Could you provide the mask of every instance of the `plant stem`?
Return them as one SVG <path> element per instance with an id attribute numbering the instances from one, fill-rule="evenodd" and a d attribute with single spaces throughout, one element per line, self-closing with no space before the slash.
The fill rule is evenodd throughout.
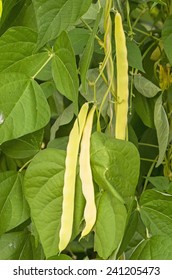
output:
<path id="1" fill-rule="evenodd" d="M 147 175 L 143 188 L 143 191 L 145 191 L 148 183 L 148 179 L 147 178 L 150 177 L 153 170 L 157 161 L 158 157 L 158 155 L 154 160 L 147 174 Z"/>
<path id="2" fill-rule="evenodd" d="M 146 146 L 151 147 L 158 148 L 158 145 L 154 145 L 152 144 L 139 142 L 138 145 L 142 146 Z"/>
<path id="3" fill-rule="evenodd" d="M 28 161 L 19 169 L 20 170 L 17 172 L 22 172 L 24 168 L 28 165 L 29 165 L 29 164 L 32 160 L 32 159 Z"/>
<path id="4" fill-rule="evenodd" d="M 157 41 L 159 41 L 159 37 L 158 39 L 157 37 L 152 35 L 152 34 L 139 29 L 135 27 L 133 27 L 134 30 L 142 34 L 148 36 L 146 37 L 150 37 Z"/>
<path id="5" fill-rule="evenodd" d="M 33 77 L 32 75 L 32 79 L 36 79 L 35 78 L 42 70 L 48 63 L 52 58 L 54 55 L 54 53 L 50 53 L 48 59 L 46 61 L 34 75 Z"/>

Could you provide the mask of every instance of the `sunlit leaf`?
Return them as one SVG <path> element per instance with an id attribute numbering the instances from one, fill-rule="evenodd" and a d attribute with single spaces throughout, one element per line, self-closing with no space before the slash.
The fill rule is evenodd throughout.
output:
<path id="1" fill-rule="evenodd" d="M 48 123 L 50 116 L 50 112 L 48 104 L 43 92 L 38 84 L 34 80 L 30 80 L 26 75 L 17 73 L 0 73 L 0 105 L 1 111 L 4 117 L 4 122 L 0 126 L 0 144 L 8 140 L 15 139 L 27 134 L 38 130 L 44 127 Z"/>
<path id="2" fill-rule="evenodd" d="M 15 232 L 7 233 L 3 235 L 0 236 L 0 260 L 39 260 L 44 259 L 44 254 L 43 254 L 41 246 L 36 247 L 34 243 L 34 240 L 30 233 L 26 231 L 18 231 L 20 232 Z"/>
<path id="3" fill-rule="evenodd" d="M 91 162 L 94 179 L 100 188 L 107 191 L 122 202 L 123 198 L 127 203 L 132 199 L 134 195 L 139 173 L 139 156 L 138 152 L 136 148 L 132 143 L 120 140 L 115 139 L 107 136 L 105 134 L 96 132 L 92 135 L 91 142 Z"/>
<path id="4" fill-rule="evenodd" d="M 130 259 L 133 260 L 171 260 L 172 258 L 172 239 L 166 236 L 165 236 L 157 235 L 159 236 L 154 236 L 146 240 L 144 240 L 137 246 Z"/>
<path id="5" fill-rule="evenodd" d="M 162 162 L 164 158 L 168 143 L 169 135 L 169 126 L 168 119 L 166 113 L 162 104 L 162 95 L 160 95 L 157 99 L 155 104 L 154 115 L 154 121 L 156 129 L 158 141 L 159 147 L 159 155 L 158 160 L 156 166 L 159 166 Z"/>
<path id="6" fill-rule="evenodd" d="M 20 173 L 13 171 L 8 171 L 4 172 L 1 172 L 0 175 L 0 234 L 1 234 L 12 229 L 22 223 L 29 218 L 30 214 L 28 205 L 23 194 L 23 175 Z"/>
<path id="7" fill-rule="evenodd" d="M 80 0 L 51 0 L 47 1 L 43 0 L 34 0 L 33 3 L 35 11 L 37 21 L 38 31 L 38 48 L 42 47 L 44 45 L 48 42 L 56 38 L 60 33 L 68 28 L 68 27 L 73 25 L 88 9 L 91 3 L 91 0 L 86 0 L 81 2 Z"/>
<path id="8" fill-rule="evenodd" d="M 62 150 L 52 149 L 46 149 L 35 156 L 29 167 L 26 172 L 24 185 L 25 195 L 31 209 L 31 216 L 34 221 L 37 230 L 45 253 L 47 258 L 57 254 L 58 253 L 59 235 L 60 226 L 61 222 L 62 206 L 62 197 L 64 178 L 65 158 L 66 152 Z M 78 234 L 81 223 L 83 213 L 84 201 L 82 195 L 81 185 L 80 180 L 77 179 L 75 199 L 74 230 L 73 236 Z"/>
<path id="9" fill-rule="evenodd" d="M 138 91 L 139 92 L 144 96 L 149 98 L 153 97 L 160 91 L 162 90 L 150 81 L 144 77 L 140 75 L 135 75 L 134 78 L 134 85 L 135 87 Z"/>
<path id="10" fill-rule="evenodd" d="M 107 259 L 118 247 L 123 237 L 125 226 L 127 214 L 126 208 L 125 208 L 124 204 L 114 197 L 113 197 L 106 192 L 103 192 L 99 200 L 98 205 L 98 213 L 95 228 L 95 243 L 94 248 L 98 253 L 98 255 L 104 259 Z"/>
<path id="11" fill-rule="evenodd" d="M 152 235 L 160 235 L 164 234 L 170 236 L 172 236 L 172 195 L 167 194 L 165 193 L 161 193 L 155 190 L 148 190 L 142 194 L 140 202 L 141 207 L 140 211 L 142 219 L 144 223 Z"/>
<path id="12" fill-rule="evenodd" d="M 130 66 L 139 70 L 143 72 L 145 72 L 143 68 L 142 61 L 142 57 L 141 52 L 137 44 L 133 41 L 128 40 L 127 43 L 128 62 L 129 66 Z"/>

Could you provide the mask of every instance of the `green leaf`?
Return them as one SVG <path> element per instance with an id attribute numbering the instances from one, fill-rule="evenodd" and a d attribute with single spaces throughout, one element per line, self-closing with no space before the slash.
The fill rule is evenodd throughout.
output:
<path id="1" fill-rule="evenodd" d="M 143 123 L 147 126 L 151 128 L 154 128 L 154 116 L 153 111 L 154 113 L 154 107 L 155 103 L 154 99 L 149 99 L 142 95 L 137 92 L 135 95 L 134 100 L 135 109 L 137 113 L 141 119 Z"/>
<path id="2" fill-rule="evenodd" d="M 19 23 L 22 16 L 22 11 L 24 11 L 27 9 L 28 5 L 29 4 L 27 0 L 8 0 L 3 0 L 3 11 L 2 16 L 0 22 L 0 35 L 2 35 L 6 30 L 12 26 L 17 25 L 21 25 L 23 24 L 17 24 L 17 19 Z"/>
<path id="3" fill-rule="evenodd" d="M 62 33 L 58 38 L 55 43 L 54 48 L 55 56 L 53 57 L 52 64 L 52 73 L 55 84 L 58 91 L 65 96 L 74 103 L 74 109 L 76 116 L 78 112 L 78 90 L 79 84 L 78 79 L 76 62 L 74 52 L 72 48 L 71 43 L 68 36 L 66 32 L 62 32 Z"/>
<path id="4" fill-rule="evenodd" d="M 127 248 L 134 235 L 136 232 L 138 224 L 139 219 L 139 215 L 140 215 L 138 211 L 134 211 L 130 216 L 126 226 L 124 236 L 118 253 L 119 255 L 120 256 Z"/>
<path id="5" fill-rule="evenodd" d="M 33 238 L 28 231 L 20 231 L 18 232 L 13 232 L 5 234 L 1 236 L 0 237 L 0 260 L 38 260 L 43 259 L 43 253 L 40 245 L 37 247 L 35 247 Z"/>
<path id="6" fill-rule="evenodd" d="M 101 189 L 106 190 L 121 201 L 125 200 L 126 203 L 129 203 L 132 199 L 134 195 L 138 179 L 139 173 L 139 167 L 140 163 L 139 156 L 138 152 L 136 148 L 132 143 L 120 140 L 115 139 L 107 136 L 105 134 L 96 132 L 92 135 L 91 140 L 91 164 L 93 173 L 93 177 L 95 181 Z"/>
<path id="7" fill-rule="evenodd" d="M 30 157 L 35 155 L 41 148 L 41 146 L 43 138 L 43 130 L 40 130 L 35 132 L 24 136 L 14 140 L 8 141 L 3 144 L 2 144 L 1 148 L 3 152 L 4 153 L 9 157 L 17 159 L 20 159 Z"/>
<path id="8" fill-rule="evenodd" d="M 130 259 L 133 260 L 171 260 L 172 258 L 172 239 L 166 236 L 162 236 L 158 235 L 160 236 L 154 236 L 149 239 L 145 240 L 144 240 L 137 246 Z"/>
<path id="9" fill-rule="evenodd" d="M 53 81 L 47 81 L 45 82 L 44 82 L 40 84 L 41 88 L 43 91 L 46 97 L 46 99 L 47 99 L 57 92 L 56 91 L 55 85 Z"/>
<path id="10" fill-rule="evenodd" d="M 143 68 L 142 61 L 142 57 L 141 52 L 138 46 L 134 41 L 128 40 L 127 41 L 127 48 L 128 58 L 128 62 L 129 66 L 130 66 L 139 70 L 142 72 L 145 72 Z"/>
<path id="11" fill-rule="evenodd" d="M 103 192 L 99 200 L 98 207 L 98 211 L 96 223 L 95 228 L 95 239 L 94 248 L 96 252 L 97 250 L 98 255 L 104 259 L 106 259 L 118 248 L 123 237 L 124 232 L 125 228 L 127 213 L 125 206 L 119 200 L 114 197 L 110 196 L 107 192 Z"/>
<path id="12" fill-rule="evenodd" d="M 134 85 L 138 92 L 142 94 L 144 96 L 149 98 L 153 97 L 160 91 L 162 90 L 150 81 L 144 77 L 139 74 L 140 75 L 135 75 L 134 78 Z"/>
<path id="13" fill-rule="evenodd" d="M 157 99 L 155 104 L 154 115 L 154 121 L 157 134 L 158 143 L 159 147 L 159 155 L 158 160 L 156 166 L 157 167 L 161 164 L 164 158 L 166 151 L 168 143 L 169 135 L 169 125 L 167 116 L 162 103 L 162 95 L 160 95 Z"/>
<path id="14" fill-rule="evenodd" d="M 0 73 L 0 104 L 1 114 L 3 121 L 0 125 L 0 144 L 6 141 L 14 139 L 33 132 L 38 130 L 44 127 L 48 122 L 50 117 L 50 113 L 48 104 L 43 92 L 38 84 L 34 80 L 30 80 L 27 76 L 21 73 Z"/>
<path id="15" fill-rule="evenodd" d="M 34 10 L 33 4 L 32 1 L 28 0 L 27 1 L 28 6 L 25 6 L 25 9 L 22 10 L 24 10 L 22 15 L 20 16 L 19 14 L 19 17 L 21 21 L 23 26 L 27 26 L 27 27 L 32 29 L 33 30 L 37 31 L 37 27 L 36 16 Z M 17 25 L 19 25 L 18 23 Z"/>
<path id="16" fill-rule="evenodd" d="M 168 58 L 170 63 L 172 63 L 172 53 L 171 49 L 172 41 L 172 15 L 170 15 L 166 20 L 163 26 L 162 31 L 162 40 L 165 52 Z"/>
<path id="17" fill-rule="evenodd" d="M 23 194 L 23 185 L 22 187 L 23 181 L 23 177 L 21 173 L 18 173 L 14 171 L 8 171 L 6 172 L 1 172 L 0 175 L 0 235 L 5 232 L 10 230 L 22 223 L 29 218 L 29 208 Z"/>
<path id="18" fill-rule="evenodd" d="M 49 52 L 42 52 L 44 53 L 34 54 L 28 57 L 26 57 L 22 60 L 17 62 L 9 67 L 4 71 L 2 72 L 18 72 L 23 73 L 27 75 L 32 78 L 40 78 L 36 76 L 38 76 L 40 69 L 44 68 L 52 57 L 52 56 L 47 53 Z"/>
<path id="19" fill-rule="evenodd" d="M 71 42 L 72 46 L 74 50 L 75 55 L 79 55 L 83 52 L 84 48 L 86 45 L 90 36 L 90 31 L 83 28 L 75 28 L 73 29 L 68 32 L 69 38 Z"/>
<path id="20" fill-rule="evenodd" d="M 97 77 L 99 74 L 99 70 L 96 68 L 93 69 L 89 69 L 87 72 L 87 78 L 90 82 L 91 83 L 86 83 L 86 90 L 85 92 L 81 84 L 81 86 L 80 91 L 84 98 L 89 102 L 93 102 L 94 101 L 94 97 L 95 91 L 94 93 L 94 88 L 92 85 L 95 81 Z M 104 81 L 102 77 L 100 77 L 97 82 L 96 85 L 96 94 L 97 108 L 99 109 L 103 99 L 104 95 L 107 90 L 107 85 Z M 101 111 L 102 116 L 105 118 L 107 117 L 108 104 L 108 100 L 106 98 L 106 100 Z"/>
<path id="21" fill-rule="evenodd" d="M 24 73 L 29 76 L 34 76 L 43 65 L 46 64 L 49 59 L 49 55 L 48 52 L 45 52 L 34 54 L 33 53 L 36 43 L 37 34 L 29 29 L 25 27 L 14 27 L 8 30 L 7 30 L 5 34 L 0 38 L 0 57 L 1 61 L 0 70 L 2 72 L 19 72 Z M 9 60 L 9 51 L 11 55 Z"/>
<path id="22" fill-rule="evenodd" d="M 33 54 L 33 51 L 36 45 L 37 37 L 37 33 L 33 31 L 28 28 L 20 26 L 21 27 L 13 27 L 7 30 L 0 38 L 0 62 L 1 60 L 0 68 L 0 72 L 19 72 L 24 73 L 30 76 L 34 76 L 41 67 L 50 59 L 48 52 L 44 52 L 36 54 Z M 10 52 L 10 57 L 9 55 Z"/>
<path id="23" fill-rule="evenodd" d="M 89 22 L 95 20 L 96 20 L 97 14 L 99 11 L 100 7 L 100 3 L 96 2 L 98 3 L 92 3 L 87 11 L 83 16 L 82 18 L 88 22 L 89 20 Z M 102 3 L 101 2 L 101 7 L 103 7 Z"/>
<path id="24" fill-rule="evenodd" d="M 145 225 L 148 229 L 152 235 L 160 235 L 164 234 L 172 237 L 172 196 L 164 193 L 161 193 L 155 190 L 146 190 L 142 195 L 140 201 L 140 211 L 141 217 Z"/>
<path id="25" fill-rule="evenodd" d="M 4 20 L 4 19 L 8 17 L 9 13 L 16 4 L 17 4 L 18 0 L 11 0 L 7 1 L 3 1 L 3 12 L 1 17 L 0 26 L 2 26 L 2 24 Z"/>
<path id="26" fill-rule="evenodd" d="M 47 148 L 54 148 L 62 150 L 66 150 L 69 138 L 68 136 L 63 136 L 65 137 L 60 137 L 53 140 L 48 143 Z"/>
<path id="27" fill-rule="evenodd" d="M 57 0 L 59 1 L 53 0 L 46 1 L 44 0 L 34 0 L 33 3 L 37 20 L 38 32 L 38 43 L 37 48 L 41 48 L 43 46 L 48 42 L 58 37 L 59 34 L 70 26 L 72 26 L 88 9 L 91 3 L 91 0 L 86 0 L 81 2 L 80 0 Z"/>
<path id="28" fill-rule="evenodd" d="M 17 168 L 17 164 L 15 160 L 11 158 L 9 158 L 2 153 L 0 157 L 0 172 L 6 172 L 8 169 L 8 171 L 12 170 L 13 171 L 17 171 L 18 167 Z"/>
<path id="29" fill-rule="evenodd" d="M 161 176 L 156 176 L 154 177 L 147 177 L 147 179 L 156 189 L 157 190 L 161 192 L 165 191 L 169 192 L 168 191 L 171 185 L 169 179 L 167 177 Z"/>
<path id="30" fill-rule="evenodd" d="M 97 15 L 97 17 L 94 25 L 93 30 L 87 43 L 81 58 L 80 61 L 80 70 L 82 85 L 84 91 L 86 91 L 86 77 L 92 57 L 94 49 L 94 41 L 95 37 L 98 27 L 99 24 L 101 19 L 103 10 L 101 8 L 99 12 Z"/>
<path id="31" fill-rule="evenodd" d="M 59 235 L 60 225 L 61 221 L 62 205 L 62 197 L 64 178 L 65 162 L 65 158 L 66 154 L 65 151 L 54 149 L 46 149 L 46 150 L 39 152 L 32 161 L 28 168 L 26 172 L 24 184 L 25 195 L 31 209 L 31 216 L 33 220 L 39 235 L 45 254 L 47 258 L 57 254 L 58 253 Z M 82 195 L 81 184 L 80 179 L 77 179 L 76 186 L 75 203 L 74 224 L 73 228 L 74 228 L 73 238 L 78 234 L 80 230 L 80 226 L 83 214 L 84 200 Z"/>
<path id="32" fill-rule="evenodd" d="M 51 140 L 55 139 L 56 132 L 57 132 L 60 126 L 67 124 L 73 119 L 74 115 L 74 111 L 73 104 L 70 104 L 62 113 L 56 120 L 52 126 L 51 129 L 50 141 Z"/>

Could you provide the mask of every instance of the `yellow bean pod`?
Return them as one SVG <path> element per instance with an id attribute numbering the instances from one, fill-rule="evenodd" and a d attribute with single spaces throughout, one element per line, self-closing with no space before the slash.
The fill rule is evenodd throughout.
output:
<path id="1" fill-rule="evenodd" d="M 61 226 L 59 234 L 59 250 L 60 252 L 65 249 L 71 239 L 73 223 L 74 209 L 75 188 L 76 176 L 76 171 L 78 155 L 80 142 L 85 123 L 88 111 L 88 103 L 85 103 L 81 108 L 81 109 L 70 133 L 67 147 L 67 151 L 65 163 L 64 185 L 63 190 L 62 214 L 61 219 Z"/>
<path id="2" fill-rule="evenodd" d="M 3 10 L 2 4 L 2 0 L 0 0 L 0 19 L 2 15 L 2 8 Z"/>
<path id="3" fill-rule="evenodd" d="M 81 143 L 81 147 L 79 160 L 80 170 L 80 176 L 82 184 L 82 191 L 86 201 L 84 212 L 85 226 L 81 234 L 81 238 L 88 234 L 90 232 L 94 225 L 96 220 L 96 212 L 97 212 L 96 208 L 94 191 L 94 187 L 93 183 L 92 174 L 90 163 L 90 141 L 93 122 L 94 113 L 96 108 L 97 107 L 93 106 L 88 115 L 84 129 L 82 138 Z"/>
<path id="4" fill-rule="evenodd" d="M 118 139 L 126 140 L 127 136 L 127 130 L 128 108 L 128 97 L 129 93 L 128 86 L 128 65 L 127 54 L 126 41 L 122 23 L 122 19 L 120 13 L 117 12 L 115 16 L 115 37 L 116 53 L 117 75 L 117 92 L 116 113 L 116 120 L 115 133 L 115 137 Z"/>

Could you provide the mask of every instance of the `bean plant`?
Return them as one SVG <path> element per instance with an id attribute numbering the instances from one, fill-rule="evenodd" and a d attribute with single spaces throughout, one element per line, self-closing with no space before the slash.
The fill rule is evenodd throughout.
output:
<path id="1" fill-rule="evenodd" d="M 168 0 L 83 0 L 1 0 L 0 5 L 0 260 L 48 260 L 52 259 L 67 260 L 137 260 L 172 259 L 172 68 L 172 2 Z"/>

